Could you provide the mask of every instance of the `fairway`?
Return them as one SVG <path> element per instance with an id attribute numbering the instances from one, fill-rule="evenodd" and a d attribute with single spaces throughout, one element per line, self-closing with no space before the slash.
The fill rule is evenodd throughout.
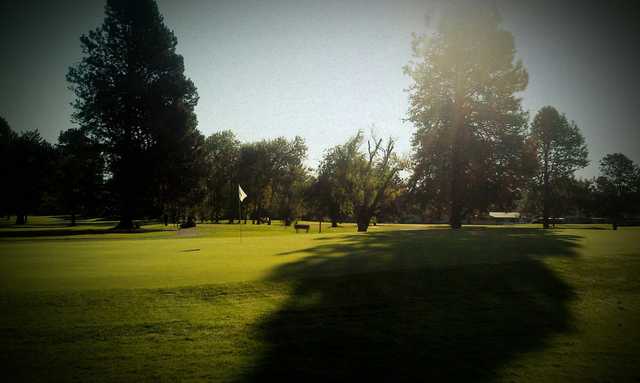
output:
<path id="1" fill-rule="evenodd" d="M 616 232 L 598 227 L 575 227 L 544 231 L 530 226 L 468 227 L 460 231 L 426 225 L 379 225 L 367 233 L 357 233 L 351 224 L 322 234 L 298 234 L 280 225 L 265 226 L 241 225 L 201 225 L 194 231 L 181 234 L 174 231 L 127 234 L 91 234 L 0 239 L 0 257 L 2 361 L 11 376 L 21 380 L 140 381 L 206 380 L 227 381 L 263 381 L 269 378 L 334 381 L 363 379 L 405 381 L 436 379 L 488 381 L 634 381 L 640 378 L 637 356 L 640 352 L 640 229 L 626 227 Z"/>

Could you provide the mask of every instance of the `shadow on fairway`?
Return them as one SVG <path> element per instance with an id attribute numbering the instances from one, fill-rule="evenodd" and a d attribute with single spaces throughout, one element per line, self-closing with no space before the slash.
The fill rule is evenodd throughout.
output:
<path id="1" fill-rule="evenodd" d="M 275 281 L 293 280 L 294 294 L 277 312 L 256 326 L 270 347 L 242 379 L 248 381 L 421 381 L 435 380 L 489 381 L 494 379 L 496 369 L 520 353 L 544 348 L 547 337 L 570 329 L 572 321 L 567 306 L 573 294 L 571 289 L 540 261 L 542 257 L 571 257 L 575 255 L 577 237 L 531 229 L 469 229 L 460 231 L 440 230 L 385 232 L 346 236 L 338 244 L 319 240 L 317 245 L 305 250 L 310 256 L 280 267 L 269 277 Z"/>

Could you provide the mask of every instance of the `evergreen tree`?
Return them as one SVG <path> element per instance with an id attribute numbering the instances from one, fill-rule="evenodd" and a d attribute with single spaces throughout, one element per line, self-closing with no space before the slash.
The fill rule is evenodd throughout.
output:
<path id="1" fill-rule="evenodd" d="M 150 201 L 161 203 L 173 193 L 160 197 L 158 192 L 168 185 L 184 185 L 181 181 L 190 168 L 188 164 L 194 163 L 201 143 L 193 111 L 198 99 L 195 86 L 184 74 L 183 58 L 175 52 L 177 40 L 165 23 L 154 0 L 108 0 L 105 9 L 106 16 L 102 25 L 80 38 L 84 56 L 81 61 L 70 68 L 67 77 L 75 96 L 73 120 L 93 136 L 104 148 L 120 213 L 119 228 L 132 229 L 134 217 L 148 210 Z M 178 170 L 166 167 L 179 162 Z"/>

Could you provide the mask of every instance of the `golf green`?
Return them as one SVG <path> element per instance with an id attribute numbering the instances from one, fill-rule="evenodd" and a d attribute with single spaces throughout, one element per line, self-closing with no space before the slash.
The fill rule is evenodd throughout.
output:
<path id="1" fill-rule="evenodd" d="M 466 227 L 458 231 L 430 225 L 380 225 L 361 235 L 350 225 L 320 233 L 297 233 L 280 225 L 199 225 L 195 231 L 156 231 L 128 234 L 43 235 L 29 238 L 5 236 L 0 239 L 0 284 L 2 357 L 6 375 L 17 380 L 162 381 L 186 380 L 261 381 L 270 378 L 334 381 L 367 379 L 379 381 L 454 380 L 499 381 L 632 381 L 640 379 L 637 357 L 640 353 L 640 228 L 622 228 L 616 232 L 599 226 L 574 226 L 545 231 L 533 226 Z"/>

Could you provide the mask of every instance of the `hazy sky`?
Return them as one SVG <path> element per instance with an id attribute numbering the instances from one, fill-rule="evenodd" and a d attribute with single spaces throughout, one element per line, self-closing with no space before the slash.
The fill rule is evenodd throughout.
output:
<path id="1" fill-rule="evenodd" d="M 178 50 L 185 58 L 186 72 L 199 89 L 200 101 L 197 110 L 200 130 L 207 135 L 218 130 L 232 129 L 243 142 L 268 137 L 302 135 L 309 146 L 309 164 L 315 166 L 325 149 L 342 142 L 359 128 L 367 130 L 373 125 L 379 136 L 392 136 L 398 139 L 400 150 L 409 152 L 413 127 L 402 120 L 406 116 L 408 79 L 401 70 L 411 57 L 411 32 L 426 32 L 425 16 L 434 6 L 434 1 L 401 0 L 289 1 L 254 0 L 198 1 L 159 0 L 158 4 L 167 24 L 178 36 Z M 592 165 L 578 175 L 590 177 L 597 174 L 597 162 L 605 153 L 622 152 L 640 163 L 640 125 L 634 115 L 640 110 L 640 76 L 635 73 L 639 61 L 640 33 L 638 7 L 622 1 L 537 2 L 498 0 L 505 27 L 514 33 L 518 52 L 530 74 L 530 85 L 522 95 L 524 107 L 534 113 L 543 105 L 552 104 L 577 123 L 587 139 Z M 103 18 L 104 1 L 0 1 L 0 113 L 15 130 L 38 129 L 47 140 L 55 142 L 60 131 L 70 127 L 72 93 L 68 91 L 65 76 L 69 66 L 81 58 L 79 36 L 98 26 Z"/>

